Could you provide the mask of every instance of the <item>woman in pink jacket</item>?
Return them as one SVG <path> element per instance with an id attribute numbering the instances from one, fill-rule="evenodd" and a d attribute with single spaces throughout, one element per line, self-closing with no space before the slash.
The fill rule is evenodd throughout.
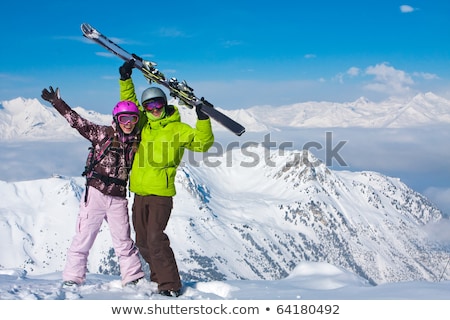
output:
<path id="1" fill-rule="evenodd" d="M 51 86 L 49 90 L 43 89 L 41 97 L 51 103 L 54 108 L 67 120 L 71 127 L 75 128 L 82 136 L 92 142 L 92 147 L 86 165 L 85 175 L 87 179 L 85 193 L 80 205 L 76 228 L 76 233 L 68 250 L 66 265 L 63 272 L 63 286 L 69 286 L 80 285 L 85 281 L 87 269 L 87 258 L 104 219 L 108 223 L 116 256 L 118 257 L 123 285 L 134 284 L 144 276 L 137 248 L 130 235 L 130 226 L 128 210 L 128 201 L 126 197 L 128 178 L 133 158 L 139 142 L 138 126 L 136 125 L 139 119 L 139 110 L 133 102 L 127 101 L 120 101 L 113 110 L 113 122 L 111 126 L 97 125 L 83 118 L 73 110 L 60 98 L 59 89 L 54 90 Z"/>

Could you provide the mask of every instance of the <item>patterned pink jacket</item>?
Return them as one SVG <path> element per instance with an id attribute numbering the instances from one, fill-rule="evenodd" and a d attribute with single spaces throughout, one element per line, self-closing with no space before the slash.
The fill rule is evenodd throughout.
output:
<path id="1" fill-rule="evenodd" d="M 82 117 L 68 106 L 62 99 L 57 99 L 53 105 L 58 112 L 67 120 L 71 127 L 75 128 L 81 135 L 92 143 L 92 151 L 89 155 L 86 164 L 87 170 L 90 164 L 94 164 L 92 170 L 85 172 L 87 179 L 87 183 L 86 187 L 93 187 L 107 195 L 122 197 L 126 197 L 127 185 L 133 158 L 139 142 L 139 136 L 136 132 L 137 126 L 131 134 L 125 135 L 121 130 L 117 130 L 118 124 L 113 122 L 111 126 L 98 125 Z M 92 163 L 92 157 L 96 160 Z"/>

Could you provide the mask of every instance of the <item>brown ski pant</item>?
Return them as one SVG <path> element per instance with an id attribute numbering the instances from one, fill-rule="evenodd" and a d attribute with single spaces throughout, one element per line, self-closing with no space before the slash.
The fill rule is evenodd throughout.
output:
<path id="1" fill-rule="evenodd" d="M 151 273 L 150 280 L 157 283 L 159 291 L 166 290 L 177 290 L 181 289 L 181 282 L 178 269 L 168 236 L 164 232 L 171 214 L 173 203 L 172 197 L 158 196 L 153 195 L 145 196 L 135 195 L 132 210 L 132 218 L 134 227 L 136 234 L 136 244 L 143 258 L 149 265 Z"/>

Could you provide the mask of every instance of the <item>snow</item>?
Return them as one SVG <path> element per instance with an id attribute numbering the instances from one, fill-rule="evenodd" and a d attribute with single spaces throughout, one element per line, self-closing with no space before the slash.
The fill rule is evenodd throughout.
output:
<path id="1" fill-rule="evenodd" d="M 376 286 L 369 285 L 367 281 L 343 269 L 326 263 L 305 262 L 299 264 L 288 277 L 278 280 L 238 280 L 185 282 L 183 288 L 183 294 L 175 300 L 367 300 L 387 300 L 391 299 L 422 300 L 450 300 L 450 281 L 433 282 L 419 281 L 383 284 Z M 40 275 L 29 275 L 22 269 L 0 269 L 0 300 L 116 300 L 120 299 L 129 300 L 172 300 L 176 299 L 159 295 L 156 284 L 145 280 L 132 287 L 123 287 L 118 276 L 95 274 L 88 274 L 86 283 L 78 288 L 61 288 L 61 274 L 58 272 Z"/>
<path id="2" fill-rule="evenodd" d="M 413 282 L 395 283 L 371 286 L 362 279 L 344 270 L 326 263 L 309 263 L 305 262 L 298 265 L 287 278 L 279 280 L 237 280 L 184 283 L 183 295 L 177 298 L 163 297 L 157 293 L 156 284 L 145 281 L 138 284 L 134 287 L 122 287 L 118 277 L 89 273 L 87 283 L 76 289 L 63 289 L 60 283 L 61 273 L 54 273 L 37 276 L 29 276 L 20 269 L 10 269 L 0 270 L 0 305 L 3 314 L 9 314 L 20 319 L 31 319 L 37 317 L 48 320 L 57 319 L 69 314 L 73 316 L 84 316 L 90 319 L 109 317 L 114 314 L 127 314 L 128 318 L 134 316 L 163 314 L 170 318 L 178 318 L 183 315 L 195 315 L 197 319 L 214 319 L 237 312 L 234 317 L 245 315 L 246 319 L 260 319 L 262 314 L 276 319 L 291 316 L 313 317 L 342 316 L 346 319 L 359 319 L 363 314 L 365 319 L 394 318 L 430 318 L 438 319 L 446 314 L 450 297 L 450 281 L 433 283 L 427 282 Z M 46 304 L 43 300 L 47 301 L 64 300 L 63 303 Z M 301 314 L 305 308 L 313 314 Z M 314 310 L 322 310 L 321 314 Z M 20 300 L 20 305 L 14 302 Z"/>

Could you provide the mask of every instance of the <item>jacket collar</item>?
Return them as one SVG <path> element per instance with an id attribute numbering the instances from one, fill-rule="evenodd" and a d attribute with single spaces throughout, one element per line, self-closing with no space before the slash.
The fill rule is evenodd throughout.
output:
<path id="1" fill-rule="evenodd" d="M 158 129 L 164 127 L 168 124 L 174 122 L 180 122 L 181 120 L 181 116 L 179 112 L 177 107 L 172 105 L 167 105 L 168 110 L 166 110 L 166 115 L 164 118 L 155 120 L 150 120 L 147 116 L 147 122 L 152 129 Z"/>

